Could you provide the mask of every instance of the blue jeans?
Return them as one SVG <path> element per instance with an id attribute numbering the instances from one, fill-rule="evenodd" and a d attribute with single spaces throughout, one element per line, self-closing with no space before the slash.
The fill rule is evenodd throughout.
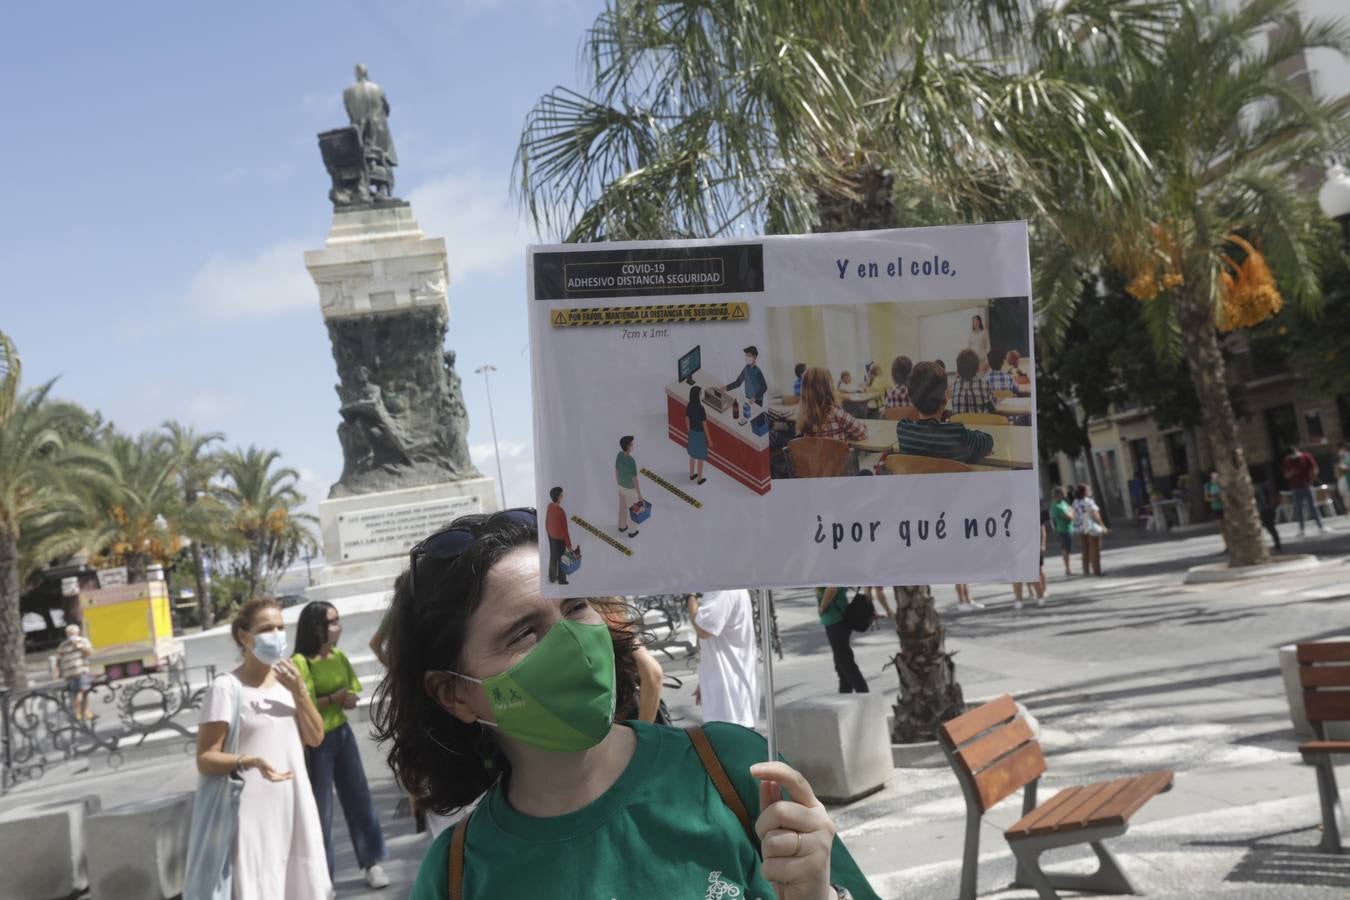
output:
<path id="1" fill-rule="evenodd" d="M 1304 506 L 1306 505 L 1311 512 L 1312 518 L 1318 528 L 1324 530 L 1323 524 L 1320 517 L 1311 488 L 1293 488 L 1291 492 L 1293 504 L 1295 508 L 1300 533 L 1304 532 Z"/>
<path id="2" fill-rule="evenodd" d="M 321 823 L 330 878 L 335 869 L 335 855 L 332 837 L 333 795 L 335 789 L 343 810 L 359 867 L 364 869 L 386 858 L 387 853 L 383 836 L 364 772 L 356 739 L 349 725 L 345 723 L 326 734 L 320 746 L 307 750 L 308 771 Z"/>

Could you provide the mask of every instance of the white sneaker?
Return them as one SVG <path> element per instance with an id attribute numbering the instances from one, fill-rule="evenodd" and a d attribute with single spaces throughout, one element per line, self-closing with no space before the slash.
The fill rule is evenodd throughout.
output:
<path id="1" fill-rule="evenodd" d="M 969 609 L 975 610 L 984 609 L 985 605 L 977 601 L 972 600 L 969 605 Z"/>
<path id="2" fill-rule="evenodd" d="M 953 614 L 961 615 L 969 611 L 973 608 L 966 604 L 958 603 L 952 610 Z"/>
<path id="3" fill-rule="evenodd" d="M 366 869 L 364 873 L 365 881 L 370 888 L 377 889 L 382 889 L 387 887 L 392 883 L 379 864 L 374 864 Z"/>
<path id="4" fill-rule="evenodd" d="M 1012 608 L 1015 610 L 1021 610 L 1023 607 L 1023 602 L 1020 600 L 1015 600 Z"/>
<path id="5" fill-rule="evenodd" d="M 1045 605 L 1045 598 L 1039 598 L 1036 603 L 1037 608 L 1043 608 Z"/>

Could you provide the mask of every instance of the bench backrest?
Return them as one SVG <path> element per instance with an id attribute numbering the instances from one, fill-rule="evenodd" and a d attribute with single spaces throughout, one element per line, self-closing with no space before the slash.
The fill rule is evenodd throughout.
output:
<path id="1" fill-rule="evenodd" d="M 1045 761 L 1041 748 L 1025 719 L 1019 716 L 1017 706 L 1010 695 L 1004 695 L 939 726 L 939 738 L 970 801 L 976 803 L 981 814 L 1045 773 Z"/>
<path id="2" fill-rule="evenodd" d="M 1350 640 L 1342 641 L 1300 643 L 1296 647 L 1306 717 L 1321 738 L 1321 724 L 1329 721 L 1350 720 Z"/>

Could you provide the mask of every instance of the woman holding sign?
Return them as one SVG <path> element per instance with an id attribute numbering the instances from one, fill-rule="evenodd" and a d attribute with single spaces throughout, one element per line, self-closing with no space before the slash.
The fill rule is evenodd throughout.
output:
<path id="1" fill-rule="evenodd" d="M 622 897 L 773 897 L 812 900 L 877 897 L 838 838 L 829 816 L 802 775 L 780 761 L 765 762 L 765 739 L 743 727 L 715 722 L 698 733 L 638 722 L 614 722 L 614 710 L 630 708 L 637 681 L 630 642 L 609 630 L 589 600 L 542 597 L 535 512 L 519 509 L 461 518 L 417 545 L 396 584 L 387 650 L 390 669 L 378 699 L 375 719 L 399 782 L 441 814 L 461 809 L 482 795 L 476 809 L 430 847 L 411 895 L 413 900 L 540 896 Z"/>

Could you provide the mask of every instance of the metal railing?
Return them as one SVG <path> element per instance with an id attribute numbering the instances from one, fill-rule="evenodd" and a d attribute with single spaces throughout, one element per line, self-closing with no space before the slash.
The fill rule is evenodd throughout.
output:
<path id="1" fill-rule="evenodd" d="M 23 690 L 0 690 L 0 795 L 8 792 L 17 784 L 42 778 L 49 768 L 82 757 L 106 754 L 106 764 L 114 770 L 123 764 L 126 752 L 143 746 L 150 737 L 171 739 L 175 736 L 194 742 L 195 713 L 217 672 L 214 666 L 191 669 L 182 666 L 114 681 L 94 681 L 86 692 L 84 708 L 94 715 L 90 720 L 76 715 L 75 697 L 63 681 Z"/>

